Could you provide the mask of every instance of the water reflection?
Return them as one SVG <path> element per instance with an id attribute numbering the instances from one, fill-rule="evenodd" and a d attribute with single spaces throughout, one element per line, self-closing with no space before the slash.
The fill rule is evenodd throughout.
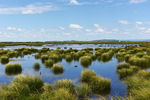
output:
<path id="1" fill-rule="evenodd" d="M 72 60 L 70 63 L 66 62 L 66 59 L 62 59 L 62 61 L 59 61 L 58 64 L 62 64 L 65 71 L 64 71 L 60 73 L 56 73 L 51 70 L 52 69 L 47 69 L 45 65 L 43 65 L 40 59 L 35 59 L 34 56 L 30 55 L 23 57 L 24 61 L 11 61 L 9 62 L 14 63 L 18 62 L 21 63 L 22 67 L 23 70 L 22 70 L 22 74 L 27 75 L 31 75 L 38 76 L 42 77 L 43 81 L 49 83 L 53 83 L 58 80 L 66 78 L 66 79 L 77 80 L 76 82 L 75 80 L 75 84 L 79 84 L 80 83 L 80 79 L 81 71 L 86 67 L 83 67 L 80 63 L 80 61 L 76 61 Z M 108 61 L 110 62 L 105 63 L 105 64 L 96 60 L 94 61 L 89 65 L 85 68 L 88 68 L 95 71 L 97 74 L 103 77 L 108 78 L 111 80 L 111 90 L 106 93 L 103 93 L 112 96 L 121 96 L 125 97 L 127 94 L 126 85 L 122 82 L 120 81 L 118 76 L 116 72 L 116 67 L 115 67 L 118 63 L 117 59 L 116 58 L 112 58 Z M 14 75 L 17 75 L 13 73 L 5 73 L 5 68 L 4 66 L 0 64 L 0 84 L 4 83 L 8 83 L 7 84 L 12 80 L 13 80 Z M 37 68 L 33 67 L 35 63 L 35 62 L 39 62 L 40 66 L 40 68 Z M 16 74 L 20 74 L 21 72 L 19 73 Z M 20 59 L 20 58 L 21 57 L 17 58 Z M 11 75 L 11 79 L 10 77 Z"/>

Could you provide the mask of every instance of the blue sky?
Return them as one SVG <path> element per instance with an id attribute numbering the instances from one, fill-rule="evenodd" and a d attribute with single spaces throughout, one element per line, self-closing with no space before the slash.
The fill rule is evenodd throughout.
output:
<path id="1" fill-rule="evenodd" d="M 138 39 L 150 39 L 150 0 L 0 0 L 0 41 L 52 41 L 56 40 L 60 41 L 65 40 L 89 40 L 110 39 L 128 40 L 131 39 L 133 40 Z"/>

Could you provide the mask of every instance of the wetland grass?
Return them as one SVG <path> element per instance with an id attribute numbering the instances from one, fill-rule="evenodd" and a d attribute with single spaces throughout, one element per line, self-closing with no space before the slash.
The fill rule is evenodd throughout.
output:
<path id="1" fill-rule="evenodd" d="M 40 69 L 40 64 L 37 62 L 36 62 L 33 67 L 35 71 L 39 71 Z"/>
<path id="2" fill-rule="evenodd" d="M 103 53 L 101 57 L 101 59 L 104 63 L 110 61 L 112 58 L 112 54 L 110 53 Z"/>
<path id="3" fill-rule="evenodd" d="M 132 66 L 133 65 L 137 66 L 141 68 L 146 68 L 150 67 L 150 64 L 149 59 L 143 57 L 141 58 L 134 56 L 133 56 L 128 60 L 128 64 L 129 62 Z"/>
<path id="4" fill-rule="evenodd" d="M 70 93 L 67 89 L 63 88 L 60 88 L 60 89 L 50 92 L 44 92 L 41 96 L 40 100 L 76 100 L 76 98 L 74 94 Z"/>
<path id="5" fill-rule="evenodd" d="M 92 77 L 97 75 L 96 74 L 94 71 L 86 69 L 87 70 L 83 70 L 81 73 L 81 78 L 82 82 L 89 83 L 92 81 Z"/>
<path id="6" fill-rule="evenodd" d="M 54 87 L 57 89 L 59 89 L 63 88 L 67 90 L 71 93 L 75 93 L 75 86 L 72 80 L 64 79 L 63 80 L 59 80 L 54 83 Z"/>
<path id="7" fill-rule="evenodd" d="M 83 70 L 81 74 L 81 79 L 83 83 L 87 83 L 92 90 L 93 93 L 100 94 L 104 95 L 109 93 L 111 88 L 110 81 L 110 80 L 97 75 L 96 74 L 96 73 L 91 70 Z"/>
<path id="8" fill-rule="evenodd" d="M 78 97 L 81 98 L 88 97 L 88 96 L 90 92 L 90 87 L 87 85 L 89 84 L 83 83 L 79 85 L 78 85 L 76 89 Z"/>
<path id="9" fill-rule="evenodd" d="M 65 54 L 65 58 L 67 62 L 71 62 L 73 60 L 73 56 L 72 58 L 71 54 L 67 54 L 66 56 Z"/>
<path id="10" fill-rule="evenodd" d="M 54 62 L 53 60 L 49 59 L 50 60 L 46 60 L 44 64 L 47 68 L 51 68 L 53 66 Z"/>
<path id="11" fill-rule="evenodd" d="M 98 76 L 93 76 L 92 79 L 91 83 L 90 81 L 90 86 L 92 90 L 93 93 L 100 94 L 104 95 L 109 94 L 111 88 L 110 81 L 111 80 Z"/>
<path id="12" fill-rule="evenodd" d="M 80 62 L 83 67 L 87 67 L 91 65 L 92 61 L 92 60 L 90 56 L 85 56 L 81 57 L 81 62 Z"/>
<path id="13" fill-rule="evenodd" d="M 9 58 L 6 56 L 2 56 L 1 58 L 0 56 L 0 60 L 2 64 L 7 64 L 9 62 Z"/>
<path id="14" fill-rule="evenodd" d="M 52 68 L 51 67 L 52 72 L 56 75 L 62 74 L 64 71 L 64 67 L 63 69 L 62 65 L 54 64 Z"/>
<path id="15" fill-rule="evenodd" d="M 16 77 L 15 78 L 12 82 L 13 83 L 19 83 L 17 84 L 27 85 L 32 93 L 33 92 L 41 91 L 42 86 L 44 85 L 43 81 L 40 77 L 32 76 L 28 76 L 20 75 Z"/>
<path id="16" fill-rule="evenodd" d="M 21 64 L 17 63 L 13 63 L 15 64 L 7 64 L 5 69 L 5 73 L 10 76 L 13 75 L 19 74 L 23 71 L 22 70 Z"/>
<path id="17" fill-rule="evenodd" d="M 28 99 L 33 100 L 35 100 L 39 99 L 39 93 L 37 96 L 37 92 L 38 94 L 41 90 L 42 85 L 43 87 L 43 82 L 41 78 L 37 77 L 27 76 L 22 75 L 18 75 L 10 84 L 11 85 L 2 85 L 0 88 L 0 96 L 2 100 L 30 100 Z M 30 96 L 32 93 L 32 97 Z"/>

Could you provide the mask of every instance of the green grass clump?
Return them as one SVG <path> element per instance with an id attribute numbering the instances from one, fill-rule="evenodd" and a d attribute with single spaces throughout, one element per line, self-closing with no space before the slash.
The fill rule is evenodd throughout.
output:
<path id="1" fill-rule="evenodd" d="M 101 58 L 103 62 L 107 62 L 110 61 L 112 57 L 110 53 L 103 53 L 101 56 Z"/>
<path id="2" fill-rule="evenodd" d="M 73 59 L 76 61 L 78 61 L 80 57 L 79 53 L 73 53 Z"/>
<path id="3" fill-rule="evenodd" d="M 87 70 L 83 70 L 81 74 L 81 78 L 82 82 L 89 83 L 92 81 L 92 77 L 97 75 L 96 74 L 94 71 L 86 69 Z"/>
<path id="4" fill-rule="evenodd" d="M 24 85 L 27 85 L 29 88 L 31 92 L 35 92 L 40 91 L 43 85 L 43 81 L 40 77 L 32 76 L 28 76 L 20 75 L 16 77 L 15 78 L 15 79 L 11 82 L 16 83 Z"/>
<path id="5" fill-rule="evenodd" d="M 139 66 L 141 68 L 145 68 L 150 67 L 150 64 L 149 59 L 143 57 L 141 58 L 134 56 L 130 58 L 128 62 L 129 63 L 132 65 Z"/>
<path id="6" fill-rule="evenodd" d="M 17 84 L 12 83 L 14 84 L 9 85 L 11 86 L 3 85 L 0 87 L 0 94 L 1 100 L 20 100 L 24 98 L 29 96 L 29 92 L 30 92 L 29 88 L 25 85 L 19 84 L 15 83 Z"/>
<path id="7" fill-rule="evenodd" d="M 42 56 L 40 54 L 36 54 L 34 55 L 35 59 L 38 59 Z"/>
<path id="8" fill-rule="evenodd" d="M 52 54 L 52 56 L 51 54 L 49 58 L 53 60 L 56 64 L 57 62 L 62 60 L 62 55 L 60 54 Z"/>
<path id="9" fill-rule="evenodd" d="M 90 70 L 85 70 L 83 71 L 82 71 L 81 75 L 81 79 L 83 83 L 87 83 L 90 87 L 94 93 L 99 94 L 104 94 L 102 95 L 107 94 L 110 92 L 111 85 L 110 84 L 110 80 L 105 78 L 103 78 L 101 77 L 96 75 L 96 73 Z"/>
<path id="10" fill-rule="evenodd" d="M 49 59 L 50 60 L 46 60 L 44 64 L 46 67 L 51 68 L 53 66 L 54 62 L 53 60 Z"/>
<path id="11" fill-rule="evenodd" d="M 99 76 L 93 76 L 92 79 L 91 83 L 90 81 L 90 86 L 92 90 L 92 92 L 96 93 L 97 94 L 104 94 L 104 95 L 109 93 L 111 88 L 110 81 L 109 79 L 103 78 Z"/>
<path id="12" fill-rule="evenodd" d="M 73 59 L 74 58 L 70 55 L 65 55 L 65 58 L 67 62 L 71 62 Z"/>
<path id="13" fill-rule="evenodd" d="M 92 61 L 92 60 L 90 56 L 85 56 L 81 57 L 81 62 L 80 62 L 83 67 L 87 67 L 91 65 Z"/>
<path id="14" fill-rule="evenodd" d="M 46 60 L 48 60 L 49 56 L 48 58 L 48 55 L 42 55 L 41 58 L 43 64 Z"/>
<path id="15" fill-rule="evenodd" d="M 64 71 L 64 67 L 63 69 L 62 65 L 54 64 L 52 68 L 51 68 L 53 73 L 56 75 L 62 74 Z"/>
<path id="16" fill-rule="evenodd" d="M 60 89 L 50 92 L 44 92 L 41 97 L 40 100 L 76 100 L 75 94 L 74 96 L 71 92 L 70 94 L 70 90 L 69 92 L 68 90 L 64 88 L 60 88 Z"/>
<path id="17" fill-rule="evenodd" d="M 49 92 L 53 91 L 53 89 L 51 85 L 47 83 L 45 83 L 42 88 L 43 91 L 45 92 Z"/>
<path id="18" fill-rule="evenodd" d="M 135 66 L 131 66 L 130 68 L 126 68 L 118 69 L 117 71 L 120 77 L 120 78 L 124 78 L 128 76 L 130 76 L 137 72 L 139 69 L 139 68 Z"/>
<path id="19" fill-rule="evenodd" d="M 149 92 L 150 88 L 150 87 L 149 83 L 150 85 L 150 80 L 149 75 L 150 77 L 150 72 L 145 71 L 141 71 L 136 74 L 130 77 L 126 80 L 124 81 L 127 83 L 127 87 L 129 96 L 131 99 L 132 100 L 149 100 L 150 96 L 150 90 Z"/>
<path id="20" fill-rule="evenodd" d="M 5 73 L 8 75 L 14 75 L 19 74 L 23 71 L 22 70 L 21 64 L 17 63 L 13 63 L 15 64 L 7 64 L 5 69 Z"/>
<path id="21" fill-rule="evenodd" d="M 22 75 L 18 75 L 10 84 L 11 85 L 4 85 L 0 86 L 0 94 L 1 100 L 39 100 L 41 89 L 43 85 L 43 83 L 42 79 L 38 77 L 26 76 Z"/>
<path id="22" fill-rule="evenodd" d="M 74 84 L 72 80 L 62 79 L 64 80 L 58 80 L 58 81 L 54 83 L 55 88 L 58 89 L 63 88 L 68 90 L 69 92 L 74 93 L 75 93 L 75 91 Z"/>
<path id="23" fill-rule="evenodd" d="M 117 69 L 128 68 L 130 67 L 130 64 L 126 63 L 122 63 L 122 64 L 117 65 Z"/>
<path id="24" fill-rule="evenodd" d="M 9 58 L 7 56 L 4 56 L 0 57 L 0 59 L 2 64 L 7 64 L 9 62 Z"/>
<path id="25" fill-rule="evenodd" d="M 79 98 L 88 97 L 89 93 L 90 93 L 90 89 L 88 85 L 88 84 L 83 83 L 79 85 L 78 85 L 76 89 L 77 93 L 77 94 Z"/>
<path id="26" fill-rule="evenodd" d="M 35 71 L 39 71 L 40 69 L 40 64 L 37 62 L 36 62 L 33 67 Z"/>

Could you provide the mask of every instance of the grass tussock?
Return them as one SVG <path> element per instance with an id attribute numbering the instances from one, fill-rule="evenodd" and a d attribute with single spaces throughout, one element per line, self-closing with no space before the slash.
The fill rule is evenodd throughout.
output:
<path id="1" fill-rule="evenodd" d="M 94 71 L 86 69 L 87 70 L 82 71 L 81 76 L 81 78 L 82 82 L 89 83 L 92 81 L 92 77 L 97 75 L 96 74 Z"/>
<path id="2" fill-rule="evenodd" d="M 50 60 L 46 60 L 44 64 L 47 68 L 51 68 L 53 66 L 54 62 L 53 60 L 49 59 Z"/>
<path id="3" fill-rule="evenodd" d="M 83 83 L 79 85 L 78 85 L 76 89 L 78 97 L 81 98 L 83 98 L 88 97 L 88 96 L 90 92 L 90 86 L 89 88 L 88 84 Z"/>
<path id="4" fill-rule="evenodd" d="M 13 63 L 15 64 L 7 64 L 5 70 L 5 72 L 6 74 L 11 76 L 12 75 L 20 74 L 22 71 L 22 69 L 21 64 L 17 63 Z"/>
<path id="5" fill-rule="evenodd" d="M 92 61 L 92 60 L 90 56 L 85 56 L 81 57 L 81 62 L 80 62 L 83 67 L 87 67 L 91 65 Z"/>
<path id="6" fill-rule="evenodd" d="M 40 64 L 37 62 L 36 62 L 33 67 L 35 71 L 39 71 L 40 69 Z"/>
<path id="7" fill-rule="evenodd" d="M 54 85 L 56 89 L 58 89 L 62 88 L 66 89 L 71 93 L 75 93 L 75 89 L 74 86 L 75 88 L 73 81 L 71 80 L 64 79 L 62 80 L 58 80 L 57 83 L 56 81 Z"/>
<path id="8" fill-rule="evenodd" d="M 7 64 L 9 62 L 9 58 L 6 56 L 2 56 L 1 58 L 0 56 L 0 60 L 2 64 Z"/>
<path id="9" fill-rule="evenodd" d="M 64 71 L 64 67 L 63 69 L 62 65 L 54 64 L 52 68 L 51 67 L 52 72 L 56 75 L 62 74 Z"/>
<path id="10" fill-rule="evenodd" d="M 83 83 L 87 83 L 90 87 L 91 88 L 93 93 L 100 94 L 104 95 L 109 93 L 111 88 L 110 81 L 110 80 L 97 75 L 96 74 L 96 73 L 90 70 L 85 70 L 83 71 L 82 71 L 81 75 L 81 79 Z"/>

